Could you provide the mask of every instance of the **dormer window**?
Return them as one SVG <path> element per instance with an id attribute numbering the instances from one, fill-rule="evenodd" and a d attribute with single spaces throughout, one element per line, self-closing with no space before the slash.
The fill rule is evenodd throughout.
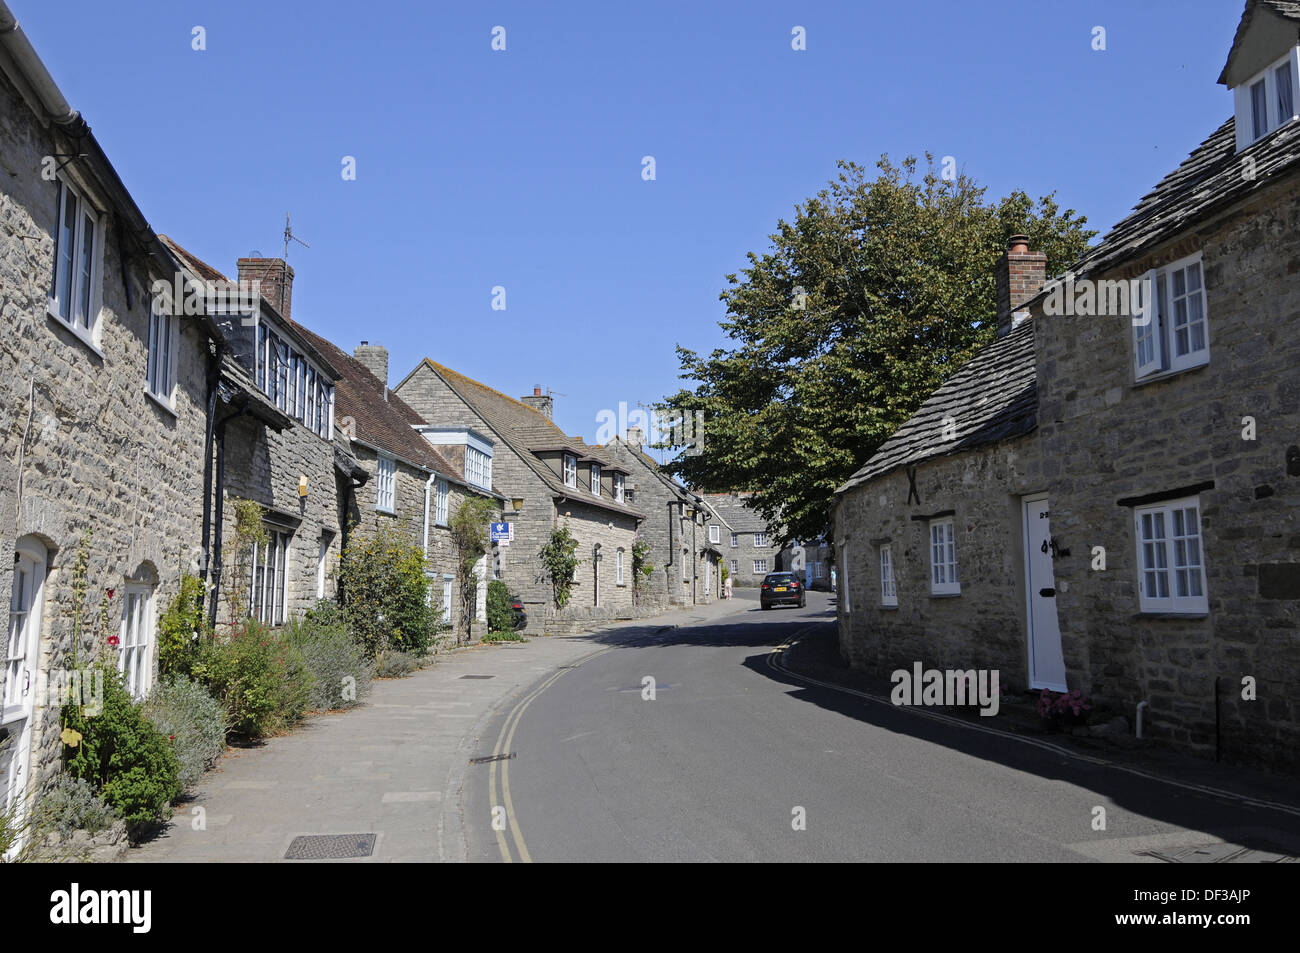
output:
<path id="1" fill-rule="evenodd" d="M 625 478 L 622 474 L 616 473 L 613 476 L 613 491 L 615 501 L 621 503 L 625 502 Z"/>
<path id="2" fill-rule="evenodd" d="M 575 457 L 566 453 L 563 457 L 563 478 L 565 485 L 576 489 L 577 485 L 577 462 Z"/>
<path id="3" fill-rule="evenodd" d="M 489 453 L 468 443 L 465 452 L 465 472 L 466 480 L 472 485 L 489 490 L 491 486 L 491 466 L 492 458 Z"/>
<path id="4" fill-rule="evenodd" d="M 1237 139 L 1238 151 L 1247 148 L 1297 117 L 1296 103 L 1300 101 L 1300 61 L 1300 47 L 1294 47 L 1284 56 L 1250 79 L 1235 88 Z"/>
<path id="5" fill-rule="evenodd" d="M 598 496 L 601 495 L 601 468 L 599 464 L 593 463 L 590 466 L 590 487 L 593 494 Z"/>

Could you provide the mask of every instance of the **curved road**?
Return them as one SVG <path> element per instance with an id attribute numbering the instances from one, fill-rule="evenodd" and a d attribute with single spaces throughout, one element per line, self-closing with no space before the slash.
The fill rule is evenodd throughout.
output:
<path id="1" fill-rule="evenodd" d="M 550 674 L 503 707 L 483 739 L 493 752 L 514 757 L 470 767 L 461 793 L 472 861 L 1159 861 L 1135 851 L 1176 848 L 1222 840 L 1256 846 L 1284 843 L 1300 822 L 1300 815 L 1254 807 L 1119 770 L 1101 760 L 876 703 L 793 678 L 779 669 L 783 642 L 834 625 L 833 606 L 826 594 L 811 592 L 807 609 L 748 610 L 631 641 L 613 634 L 581 661 Z M 1093 830 L 1097 806 L 1106 810 L 1106 831 Z M 643 697 L 646 677 L 655 679 L 654 699 Z"/>

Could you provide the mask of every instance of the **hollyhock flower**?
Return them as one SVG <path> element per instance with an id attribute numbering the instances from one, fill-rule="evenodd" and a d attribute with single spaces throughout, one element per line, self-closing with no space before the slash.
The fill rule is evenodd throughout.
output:
<path id="1" fill-rule="evenodd" d="M 107 642 L 110 647 L 116 647 L 119 645 L 120 641 L 119 637 L 115 635 L 111 635 L 107 638 Z"/>

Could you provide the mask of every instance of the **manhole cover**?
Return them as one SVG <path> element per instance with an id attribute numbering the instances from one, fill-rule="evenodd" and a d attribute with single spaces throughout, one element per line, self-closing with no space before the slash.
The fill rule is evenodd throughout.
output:
<path id="1" fill-rule="evenodd" d="M 461 679 L 490 679 L 494 677 L 493 675 L 468 674 L 460 676 Z"/>
<path id="2" fill-rule="evenodd" d="M 1215 844 L 1174 847 L 1136 851 L 1136 854 L 1154 857 L 1165 862 L 1182 864 L 1197 863 L 1294 863 L 1297 859 L 1278 850 L 1266 849 L 1252 849 L 1229 843 L 1215 843 Z"/>
<path id="3" fill-rule="evenodd" d="M 373 833 L 363 834 L 319 835 L 303 835 L 295 837 L 291 843 L 284 857 L 290 860 L 306 860 L 341 859 L 372 856 L 377 835 Z"/>
<path id="4" fill-rule="evenodd" d="M 470 759 L 469 764 L 482 764 L 499 761 L 514 759 L 516 755 L 514 752 L 507 754 L 501 754 Z"/>

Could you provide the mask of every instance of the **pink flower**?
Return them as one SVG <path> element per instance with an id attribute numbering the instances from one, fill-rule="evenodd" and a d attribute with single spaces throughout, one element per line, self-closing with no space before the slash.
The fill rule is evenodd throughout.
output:
<path id="1" fill-rule="evenodd" d="M 115 591 L 114 587 L 110 587 L 106 589 L 108 599 L 113 599 Z"/>
<path id="2" fill-rule="evenodd" d="M 111 635 L 107 638 L 107 642 L 110 647 L 116 647 L 119 645 L 120 641 L 119 637 L 115 635 Z"/>

